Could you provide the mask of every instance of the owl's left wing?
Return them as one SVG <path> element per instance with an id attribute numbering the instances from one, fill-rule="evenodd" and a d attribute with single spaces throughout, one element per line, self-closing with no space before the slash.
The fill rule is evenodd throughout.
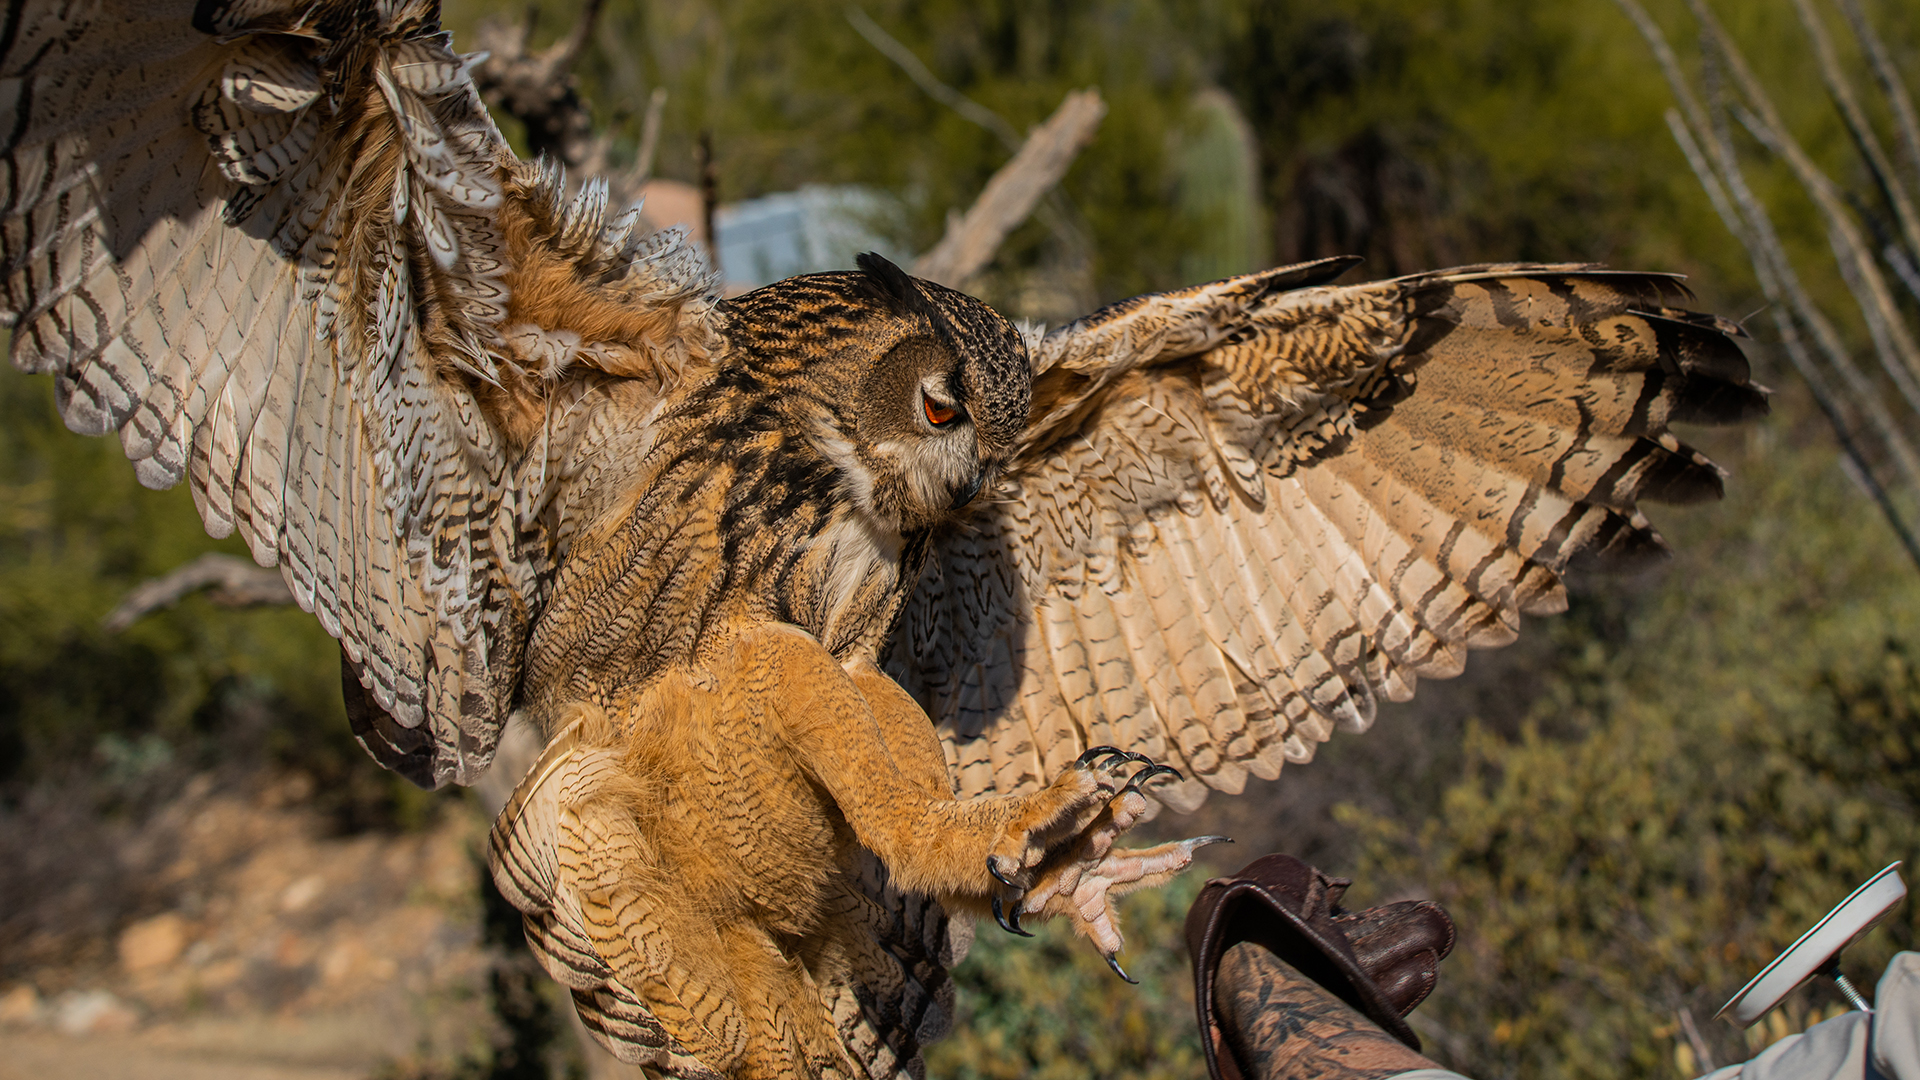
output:
<path id="1" fill-rule="evenodd" d="M 1671 422 L 1728 423 L 1766 411 L 1727 321 L 1674 308 L 1688 296 L 1674 277 L 1576 266 L 1476 266 L 1348 287 L 1325 286 L 1353 263 L 1340 258 L 1124 301 L 1034 341 L 1034 405 L 1028 439 L 1007 473 L 963 526 L 940 539 L 894 637 L 889 667 L 939 725 L 961 794 L 1032 790 L 1093 744 L 1126 747 L 1180 767 L 1188 779 L 1158 792 L 1178 808 L 1309 758 L 1336 726 L 1364 731 L 1380 698 L 1407 699 L 1419 678 L 1457 675 L 1468 650 L 1512 641 L 1521 615 L 1557 612 L 1566 605 L 1560 575 L 1575 555 L 1619 557 L 1665 550 L 1636 504 L 1643 499 L 1686 503 L 1721 495 L 1721 471 L 1668 432 Z"/>
<path id="2" fill-rule="evenodd" d="M 638 212 L 607 216 L 604 185 L 569 200 L 556 173 L 518 161 L 499 134 L 428 0 L 10 0 L 0 21 L 0 317 L 16 367 L 52 375 L 67 426 L 89 435 L 116 432 L 142 483 L 159 488 L 186 481 L 210 534 L 243 536 L 258 563 L 280 568 L 296 600 L 341 641 L 354 731 L 377 758 L 420 784 L 472 783 L 487 766 L 517 687 L 526 641 L 566 534 L 614 484 L 605 478 L 643 431 L 650 390 L 704 356 L 718 325 L 704 261 L 672 236 L 637 236 Z"/>

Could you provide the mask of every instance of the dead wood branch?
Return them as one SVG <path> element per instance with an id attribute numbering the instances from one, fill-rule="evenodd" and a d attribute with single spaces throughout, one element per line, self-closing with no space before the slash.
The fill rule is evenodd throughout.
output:
<path id="1" fill-rule="evenodd" d="M 1886 344 L 1875 351 L 1883 367 L 1913 408 L 1920 411 L 1920 348 L 1898 314 L 1891 291 L 1838 186 L 1813 161 L 1785 125 L 1764 86 L 1703 0 L 1688 0 L 1702 29 L 1703 39 L 1730 71 L 1749 109 L 1742 116 L 1743 123 L 1789 167 L 1822 212 L 1842 257 L 1864 287 L 1855 294 L 1865 317 L 1882 321 L 1888 328 Z"/>
<path id="2" fill-rule="evenodd" d="M 476 28 L 477 45 L 489 55 L 472 70 L 475 83 L 486 103 L 512 116 L 525 127 L 529 151 L 535 156 L 546 154 L 577 170 L 587 165 L 595 155 L 592 119 L 572 70 L 592 33 L 604 0 L 588 0 L 580 16 L 568 34 L 545 50 L 532 50 L 533 14 L 519 24 L 493 19 Z"/>
<path id="3" fill-rule="evenodd" d="M 627 177 L 627 181 L 636 191 L 652 174 L 652 169 L 664 116 L 667 93 L 665 87 L 656 87 L 651 93 L 644 119 L 641 138 L 635 159 Z"/>
<path id="4" fill-rule="evenodd" d="M 247 607 L 292 604 L 294 599 L 279 570 L 259 567 L 247 559 L 216 553 L 208 553 L 160 577 L 148 580 L 131 591 L 102 621 L 102 628 L 112 633 L 122 632 L 147 614 L 176 604 L 188 595 L 205 590 L 213 604 L 229 607 Z"/>
<path id="5" fill-rule="evenodd" d="M 1032 140 L 1023 140 L 1007 120 L 939 79 L 905 44 L 894 38 L 856 6 L 848 7 L 846 18 L 858 33 L 903 71 L 924 92 L 965 119 L 995 135 L 1006 148 L 1018 155 Z M 1057 188 L 1058 178 L 1040 192 L 1032 207 L 991 241 L 995 250 L 1009 232 L 1032 214 L 1053 233 L 1064 257 L 1062 262 L 1085 273 L 1091 262 L 1091 242 L 1077 212 Z M 942 244 L 952 237 L 955 219 L 950 215 L 948 235 Z M 939 247 L 921 257 L 923 263 L 939 251 Z M 992 256 L 991 250 L 979 266 L 983 268 Z"/>
<path id="6" fill-rule="evenodd" d="M 1041 199 L 1057 185 L 1082 147 L 1090 140 L 1106 109 L 1096 89 L 1070 92 L 1051 118 L 1034 129 L 1013 159 L 997 171 L 965 214 L 950 218 L 945 236 L 935 247 L 915 261 L 913 274 L 957 288 L 984 269 L 1009 233 L 1027 219 Z"/>
<path id="7" fill-rule="evenodd" d="M 1920 219 L 1904 184 L 1900 183 L 1893 166 L 1850 84 L 1831 39 L 1811 0 L 1794 0 L 1800 19 L 1807 30 L 1825 84 L 1876 185 L 1893 214 L 1909 250 L 1920 254 Z"/>

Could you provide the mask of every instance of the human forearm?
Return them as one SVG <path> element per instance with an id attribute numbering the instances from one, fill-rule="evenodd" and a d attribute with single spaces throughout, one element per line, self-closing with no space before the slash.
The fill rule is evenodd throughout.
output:
<path id="1" fill-rule="evenodd" d="M 1439 1067 L 1415 1052 L 1257 944 L 1244 941 L 1229 948 L 1222 956 L 1213 995 L 1218 1023 L 1247 1080 L 1381 1080 L 1415 1069 Z"/>

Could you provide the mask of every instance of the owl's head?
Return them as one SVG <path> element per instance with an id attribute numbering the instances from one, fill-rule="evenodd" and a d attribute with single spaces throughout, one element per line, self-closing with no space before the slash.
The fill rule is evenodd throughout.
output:
<path id="1" fill-rule="evenodd" d="M 765 373 L 780 354 L 793 365 L 780 373 L 788 394 L 784 410 L 835 468 L 842 492 L 878 523 L 906 531 L 937 525 L 973 500 L 1006 463 L 1026 425 L 1031 397 L 1031 371 L 1023 339 L 1006 319 L 977 299 L 909 275 L 879 255 L 863 254 L 859 271 L 810 275 L 788 280 L 733 300 L 737 344 L 758 355 L 751 361 Z"/>

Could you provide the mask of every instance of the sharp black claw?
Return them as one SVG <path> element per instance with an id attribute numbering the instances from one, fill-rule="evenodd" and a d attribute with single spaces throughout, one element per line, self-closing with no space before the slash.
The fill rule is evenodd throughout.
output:
<path id="1" fill-rule="evenodd" d="M 1001 898 L 997 895 L 991 898 L 991 912 L 999 926 L 1008 933 L 1014 933 L 1012 925 L 1006 919 Z"/>
<path id="2" fill-rule="evenodd" d="M 1094 763 L 1104 758 L 1126 756 L 1129 752 L 1114 746 L 1103 745 L 1090 748 L 1082 753 L 1075 761 L 1075 767 L 1082 768 L 1090 767 Z"/>
<path id="3" fill-rule="evenodd" d="M 1017 903 L 1010 918 L 1006 913 L 1000 896 L 994 896 L 991 901 L 992 914 L 1001 928 L 1007 932 L 1018 936 L 1032 938 L 1033 934 L 1023 929 L 1019 924 L 1019 910 Z"/>
<path id="4" fill-rule="evenodd" d="M 1010 888 L 1019 888 L 1016 884 L 1000 872 L 994 856 L 989 855 L 986 860 L 987 865 L 990 875 L 1002 884 Z"/>
<path id="5" fill-rule="evenodd" d="M 1106 961 L 1111 969 L 1121 978 L 1129 984 L 1138 985 L 1138 981 L 1127 974 L 1118 962 L 1114 954 L 1103 954 Z"/>
<path id="6" fill-rule="evenodd" d="M 1222 835 L 1207 835 L 1195 838 L 1190 841 L 1196 848 L 1218 843 L 1234 843 L 1233 838 Z"/>
<path id="7" fill-rule="evenodd" d="M 1182 774 L 1174 767 L 1162 764 L 1152 764 L 1133 775 L 1122 789 L 1122 793 L 1139 791 L 1144 784 L 1161 775 L 1171 775 L 1177 779 L 1183 779 Z"/>
<path id="8" fill-rule="evenodd" d="M 1020 902 L 1016 901 L 1015 905 L 1009 916 L 1012 932 L 1020 936 L 1030 938 L 1035 936 L 1020 925 L 1021 910 Z"/>

